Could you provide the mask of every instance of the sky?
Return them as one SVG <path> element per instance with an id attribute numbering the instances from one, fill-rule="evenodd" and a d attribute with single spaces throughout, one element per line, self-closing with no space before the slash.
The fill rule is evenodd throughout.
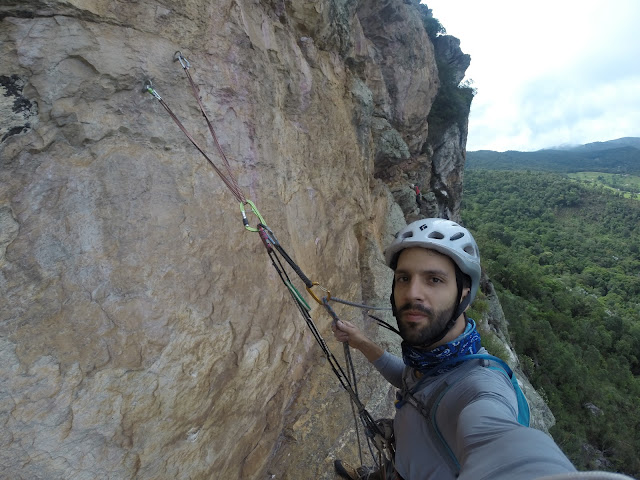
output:
<path id="1" fill-rule="evenodd" d="M 467 150 L 530 151 L 557 146 L 576 145 L 631 136 L 640 138 L 640 0 L 484 0 L 423 0 L 449 34 L 461 39 L 461 50 L 472 56 L 465 80 L 471 80 L 477 92 L 471 106 Z"/>

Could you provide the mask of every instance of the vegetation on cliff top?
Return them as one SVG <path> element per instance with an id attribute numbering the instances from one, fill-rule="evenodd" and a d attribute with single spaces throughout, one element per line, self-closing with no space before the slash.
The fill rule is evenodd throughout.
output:
<path id="1" fill-rule="evenodd" d="M 430 138 L 434 135 L 440 136 L 443 132 L 443 130 L 454 124 L 458 124 L 461 130 L 465 129 L 468 121 L 471 103 L 476 92 L 474 88 L 465 83 L 459 85 L 455 82 L 453 69 L 449 64 L 444 61 L 437 59 L 437 63 L 440 82 L 440 88 L 432 106 L 428 116 L 429 134 Z"/>
<path id="2" fill-rule="evenodd" d="M 585 185 L 557 174 L 472 170 L 465 173 L 462 217 L 466 226 L 472 230 L 480 246 L 483 266 L 496 286 L 509 326 L 510 334 L 525 371 L 536 388 L 543 394 L 557 419 L 552 435 L 578 468 L 618 471 L 634 476 L 640 475 L 640 327 L 640 201 L 626 198 L 605 188 Z"/>
<path id="3" fill-rule="evenodd" d="M 438 19 L 433 16 L 432 10 L 428 8 L 427 4 L 420 4 L 417 6 L 425 29 L 430 39 L 433 41 L 437 36 L 446 34 L 446 29 L 442 25 Z"/>

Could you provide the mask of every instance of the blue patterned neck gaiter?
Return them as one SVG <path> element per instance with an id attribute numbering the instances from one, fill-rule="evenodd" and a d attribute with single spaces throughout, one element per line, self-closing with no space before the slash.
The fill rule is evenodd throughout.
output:
<path id="1" fill-rule="evenodd" d="M 443 373 L 451 369 L 456 365 L 455 358 L 477 353 L 481 347 L 481 340 L 474 321 L 468 318 L 465 331 L 455 339 L 432 350 L 426 350 L 412 346 L 402 342 L 402 349 L 404 364 L 423 373 L 428 373 L 429 376 Z M 436 368 L 444 362 L 441 368 Z"/>

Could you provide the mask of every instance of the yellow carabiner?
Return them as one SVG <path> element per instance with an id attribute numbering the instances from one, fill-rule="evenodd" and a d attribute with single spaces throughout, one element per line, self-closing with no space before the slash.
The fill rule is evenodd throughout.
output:
<path id="1" fill-rule="evenodd" d="M 245 203 L 240 202 L 240 209 L 242 214 L 243 220 L 244 225 L 246 230 L 253 232 L 259 232 L 258 228 L 251 227 L 247 218 L 244 205 L 246 204 L 250 205 L 251 209 L 254 214 L 258 219 L 260 224 L 266 224 L 263 218 L 252 201 L 247 199 Z"/>
<path id="2" fill-rule="evenodd" d="M 315 301 L 322 305 L 323 301 L 312 291 L 313 286 L 317 286 L 321 289 L 327 294 L 326 297 L 328 301 L 331 297 L 331 293 L 329 290 L 322 286 L 317 282 L 312 282 L 312 286 L 310 287 L 306 287 L 308 293 L 312 296 Z"/>

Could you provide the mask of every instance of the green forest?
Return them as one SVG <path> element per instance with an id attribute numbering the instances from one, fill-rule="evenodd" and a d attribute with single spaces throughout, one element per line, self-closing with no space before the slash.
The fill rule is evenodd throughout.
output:
<path id="1" fill-rule="evenodd" d="M 465 171 L 462 220 L 475 236 L 480 247 L 483 268 L 496 287 L 509 327 L 510 335 L 524 371 L 551 408 L 557 423 L 551 430 L 553 437 L 578 468 L 616 471 L 640 478 L 640 201 L 597 183 L 581 183 L 558 173 L 472 169 Z"/>

